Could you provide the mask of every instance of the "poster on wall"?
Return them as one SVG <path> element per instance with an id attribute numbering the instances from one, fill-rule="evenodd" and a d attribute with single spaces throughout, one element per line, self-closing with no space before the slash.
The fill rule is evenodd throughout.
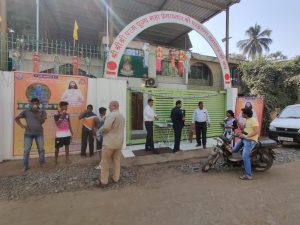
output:
<path id="1" fill-rule="evenodd" d="M 14 115 L 16 116 L 23 111 L 30 108 L 30 99 L 34 97 L 38 98 L 40 101 L 40 107 L 46 111 L 47 115 L 47 119 L 43 125 L 44 131 L 45 153 L 54 153 L 54 145 L 56 126 L 54 120 L 54 115 L 58 109 L 58 105 L 60 101 L 65 101 L 69 102 L 68 111 L 70 115 L 71 123 L 74 132 L 70 147 L 70 151 L 80 150 L 81 140 L 81 129 L 82 123 L 78 118 L 80 113 L 86 109 L 86 105 L 88 81 L 86 77 L 48 74 L 15 72 L 14 77 Z M 13 156 L 19 156 L 23 155 L 24 129 L 21 128 L 14 122 L 14 137 L 13 139 L 14 147 Z M 37 154 L 37 150 L 34 142 L 32 149 L 31 154 Z M 26 121 L 22 121 L 24 125 Z"/>
<path id="2" fill-rule="evenodd" d="M 121 76 L 129 77 L 142 78 L 145 76 L 143 75 L 148 75 L 148 57 L 144 58 L 144 51 L 137 49 L 126 49 L 125 53 L 124 54 L 121 59 L 119 69 L 118 75 Z"/>
<path id="3" fill-rule="evenodd" d="M 241 108 L 248 108 L 252 109 L 253 113 L 253 117 L 257 118 L 260 128 L 260 133 L 261 131 L 263 115 L 264 103 L 264 98 L 262 97 L 238 97 L 236 101 L 235 116 L 237 120 L 241 123 L 245 123 L 245 119 L 242 116 Z"/>

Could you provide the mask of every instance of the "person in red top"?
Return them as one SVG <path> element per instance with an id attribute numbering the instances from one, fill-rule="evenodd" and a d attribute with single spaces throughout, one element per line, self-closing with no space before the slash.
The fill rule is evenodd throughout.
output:
<path id="1" fill-rule="evenodd" d="M 66 163 L 70 163 L 69 156 L 69 147 L 71 139 L 73 135 L 72 127 L 71 126 L 70 117 L 69 113 L 67 113 L 68 106 L 68 102 L 62 101 L 59 104 L 60 109 L 54 116 L 54 120 L 56 124 L 57 128 L 56 130 L 55 147 L 55 163 L 56 165 L 58 161 L 59 148 L 65 146 L 66 162 Z"/>

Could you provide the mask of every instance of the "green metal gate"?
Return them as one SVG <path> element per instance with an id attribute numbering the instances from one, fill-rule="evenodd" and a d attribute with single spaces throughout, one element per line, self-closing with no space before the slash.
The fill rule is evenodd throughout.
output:
<path id="1" fill-rule="evenodd" d="M 142 92 L 150 95 L 154 102 L 154 109 L 159 116 L 159 122 L 170 121 L 170 114 L 171 110 L 175 107 L 175 103 L 178 99 L 182 101 L 182 109 L 185 110 L 186 115 L 185 120 L 186 125 L 192 123 L 192 116 L 194 111 L 198 106 L 199 101 L 204 101 L 204 107 L 208 109 L 208 111 L 211 121 L 211 126 L 208 130 L 208 137 L 213 137 L 218 135 L 222 133 L 222 128 L 221 130 L 220 123 L 224 121 L 225 116 L 226 106 L 226 91 L 212 91 L 190 90 L 181 90 L 161 88 L 133 88 L 128 90 L 127 101 L 127 144 L 135 144 L 144 143 L 146 139 L 132 139 L 131 136 L 131 94 L 133 91 L 137 92 Z M 157 142 L 161 141 L 161 136 L 158 130 L 154 127 L 154 141 Z M 184 128 L 182 138 L 184 139 L 187 137 L 184 135 L 187 131 Z M 170 134 L 173 140 L 173 131 Z"/>

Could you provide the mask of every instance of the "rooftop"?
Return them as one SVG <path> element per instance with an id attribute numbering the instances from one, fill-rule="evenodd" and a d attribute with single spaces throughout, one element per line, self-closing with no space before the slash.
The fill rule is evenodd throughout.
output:
<path id="1" fill-rule="evenodd" d="M 98 44 L 106 33 L 106 24 L 105 1 L 103 0 L 40 0 L 40 37 L 56 40 L 72 41 L 73 26 L 75 19 L 79 27 L 78 37 L 79 36 L 78 43 L 94 44 Z M 112 20 L 111 22 L 114 26 L 113 32 L 115 36 L 129 23 L 133 20 L 145 14 L 155 11 L 165 10 L 181 12 L 190 16 L 203 23 L 223 11 L 228 7 L 236 3 L 240 3 L 240 0 L 108 0 L 111 10 Z M 35 34 L 36 26 L 36 0 L 9 0 L 7 3 L 7 15 L 8 27 L 20 34 L 29 35 Z M 191 44 L 187 34 L 191 29 L 181 25 L 171 24 L 173 25 L 165 24 L 152 27 L 141 33 L 138 38 L 149 42 L 153 44 L 178 47 L 179 48 L 190 48 Z"/>

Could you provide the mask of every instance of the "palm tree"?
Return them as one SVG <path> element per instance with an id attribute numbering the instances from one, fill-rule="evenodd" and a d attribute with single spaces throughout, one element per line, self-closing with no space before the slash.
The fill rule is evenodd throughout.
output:
<path id="1" fill-rule="evenodd" d="M 242 51 L 243 51 L 243 55 L 244 55 L 249 58 L 254 59 L 258 56 L 262 56 L 263 49 L 268 52 L 269 50 L 269 46 L 272 42 L 272 40 L 270 37 L 272 31 L 268 29 L 266 29 L 261 32 L 261 26 L 257 24 L 256 23 L 254 27 L 250 27 L 246 32 L 246 36 L 250 37 L 249 38 L 244 40 L 242 40 L 237 43 L 237 47 Z"/>

